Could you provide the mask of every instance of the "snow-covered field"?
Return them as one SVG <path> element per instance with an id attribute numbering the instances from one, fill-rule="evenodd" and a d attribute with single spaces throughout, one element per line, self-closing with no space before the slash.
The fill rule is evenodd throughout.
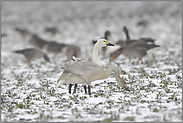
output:
<path id="1" fill-rule="evenodd" d="M 31 122 L 40 121 L 56 122 L 81 121 L 102 121 L 106 122 L 117 121 L 136 121 L 143 122 L 148 121 L 171 122 L 173 121 L 182 122 L 182 47 L 181 36 L 182 34 L 181 3 L 179 2 L 103 2 L 86 2 L 72 1 L 68 2 L 2 2 L 2 33 L 8 34 L 2 38 L 1 43 L 1 122 L 27 121 Z M 42 38 L 48 40 L 53 40 L 61 43 L 72 44 L 79 46 L 82 52 L 81 59 L 91 60 L 92 45 L 91 41 L 104 35 L 105 30 L 111 31 L 112 37 L 111 42 L 114 43 L 121 39 L 126 39 L 122 30 L 123 25 L 128 27 L 131 38 L 149 37 L 156 39 L 156 43 L 162 47 L 150 50 L 144 58 L 145 64 L 136 65 L 137 59 L 132 60 L 130 64 L 128 59 L 121 55 L 113 61 L 106 59 L 102 60 L 104 67 L 112 64 L 118 66 L 121 73 L 121 77 L 125 78 L 127 82 L 136 81 L 135 83 L 128 85 L 131 91 L 129 92 L 119 87 L 117 84 L 113 74 L 108 78 L 104 80 L 99 80 L 92 82 L 91 95 L 85 94 L 82 85 L 78 85 L 77 94 L 68 94 L 68 85 L 63 85 L 56 90 L 55 85 L 58 78 L 57 74 L 60 70 L 60 66 L 67 60 L 62 52 L 55 59 L 51 59 L 52 63 L 46 62 L 42 59 L 31 62 L 31 64 L 27 64 L 23 56 L 14 53 L 11 51 L 25 48 L 30 46 L 24 42 L 20 36 L 13 28 L 24 28 L 36 33 Z M 61 31 L 57 35 L 52 36 L 42 30 L 46 27 L 50 27 L 55 26 Z M 136 24 L 141 20 L 147 20 L 149 24 L 142 34 Z M 54 58 L 52 54 L 48 54 L 50 58 Z"/>

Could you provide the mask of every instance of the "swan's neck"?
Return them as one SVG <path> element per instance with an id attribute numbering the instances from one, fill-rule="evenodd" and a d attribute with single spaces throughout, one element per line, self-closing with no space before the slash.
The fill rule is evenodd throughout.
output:
<path id="1" fill-rule="evenodd" d="M 99 48 L 102 48 L 96 44 L 98 43 L 96 43 L 93 49 L 92 56 L 92 58 L 93 62 L 101 66 L 102 66 L 102 64 L 99 58 L 98 52 L 99 50 Z"/>
<path id="2" fill-rule="evenodd" d="M 115 77 L 117 82 L 119 86 L 124 87 L 125 83 L 125 80 L 124 79 L 120 77 L 120 73 L 118 68 L 114 66 L 110 66 L 105 70 L 104 70 L 103 74 L 101 78 L 101 79 L 105 79 L 109 77 L 113 71 L 114 73 L 114 77 Z"/>
<path id="3" fill-rule="evenodd" d="M 114 75 L 117 80 L 119 77 L 119 71 L 117 67 L 113 66 L 109 66 L 106 70 L 105 69 L 102 77 L 102 79 L 108 78 L 111 74 L 113 71 L 114 73 Z"/>

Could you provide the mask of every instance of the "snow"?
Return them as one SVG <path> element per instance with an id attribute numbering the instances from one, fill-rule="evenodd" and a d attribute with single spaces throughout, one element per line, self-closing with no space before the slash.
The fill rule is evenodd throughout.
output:
<path id="1" fill-rule="evenodd" d="M 77 1 L 61 2 L 10 2 L 4 1 L 2 4 L 2 33 L 8 34 L 1 39 L 1 121 L 4 122 L 42 122 L 46 121 L 50 122 L 89 121 L 126 122 L 130 121 L 141 122 L 170 122 L 182 122 L 182 47 L 181 37 L 182 33 L 181 28 L 181 6 L 180 2 L 150 2 L 136 1 L 130 2 L 124 1 L 114 2 L 110 1 L 86 2 Z M 127 26 L 132 39 L 136 39 L 140 37 L 150 37 L 156 39 L 156 44 L 161 45 L 161 47 L 148 51 L 148 55 L 143 58 L 145 64 L 136 65 L 137 59 L 132 59 L 130 64 L 128 59 L 122 55 L 113 61 L 106 59 L 102 59 L 102 63 L 105 68 L 110 65 L 114 65 L 118 67 L 121 73 L 121 77 L 125 78 L 127 83 L 135 80 L 136 82 L 128 85 L 131 91 L 126 91 L 118 86 L 113 74 L 109 78 L 92 82 L 91 92 L 91 96 L 84 93 L 83 85 L 79 85 L 76 94 L 68 94 L 68 84 L 64 84 L 56 90 L 55 85 L 58 78 L 57 74 L 61 71 L 60 67 L 65 63 L 66 59 L 64 53 L 58 54 L 54 60 L 54 54 L 48 54 L 52 63 L 48 63 L 42 59 L 37 60 L 27 64 L 26 60 L 24 56 L 12 52 L 12 51 L 25 48 L 29 46 L 13 28 L 20 28 L 27 29 L 37 34 L 42 38 L 49 41 L 56 41 L 60 43 L 71 44 L 80 46 L 82 54 L 80 59 L 91 60 L 91 54 L 93 46 L 91 42 L 92 40 L 100 38 L 106 30 L 110 31 L 113 38 L 109 41 L 114 43 L 121 39 L 125 41 L 125 36 L 122 31 L 123 26 Z M 57 27 L 60 32 L 54 36 L 44 32 L 44 28 L 52 26 Z M 140 20 L 148 20 L 148 25 L 142 34 L 136 25 Z"/>

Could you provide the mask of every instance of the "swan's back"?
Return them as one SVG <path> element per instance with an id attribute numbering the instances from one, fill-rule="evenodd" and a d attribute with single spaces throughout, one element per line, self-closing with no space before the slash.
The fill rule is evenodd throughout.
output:
<path id="1" fill-rule="evenodd" d="M 70 71 L 75 74 L 82 77 L 89 82 L 96 80 L 101 77 L 104 70 L 102 67 L 92 62 L 88 61 L 71 61 L 73 62 L 69 62 L 65 63 L 63 69 Z"/>

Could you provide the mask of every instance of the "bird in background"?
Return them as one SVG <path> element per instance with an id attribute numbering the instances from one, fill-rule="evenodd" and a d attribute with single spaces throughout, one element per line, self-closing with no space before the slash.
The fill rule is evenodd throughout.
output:
<path id="1" fill-rule="evenodd" d="M 139 64 L 140 61 L 143 64 L 142 58 L 146 55 L 148 50 L 158 47 L 160 47 L 160 45 L 156 45 L 155 42 L 155 40 L 151 38 L 146 38 L 148 37 L 137 39 L 131 39 L 129 35 L 127 27 L 123 27 L 123 30 L 126 36 L 126 40 L 125 45 L 124 45 L 119 49 L 114 52 L 110 55 L 112 59 L 118 58 L 117 57 L 121 54 L 122 54 L 127 57 L 129 58 L 129 63 L 131 60 L 131 58 L 138 58 L 137 64 Z"/>
<path id="2" fill-rule="evenodd" d="M 20 50 L 12 51 L 16 53 L 23 54 L 24 55 L 28 63 L 30 63 L 32 61 L 43 58 L 48 62 L 50 62 L 50 60 L 48 56 L 46 55 L 47 54 L 42 51 L 38 49 L 34 48 L 27 48 L 25 49 Z"/>

